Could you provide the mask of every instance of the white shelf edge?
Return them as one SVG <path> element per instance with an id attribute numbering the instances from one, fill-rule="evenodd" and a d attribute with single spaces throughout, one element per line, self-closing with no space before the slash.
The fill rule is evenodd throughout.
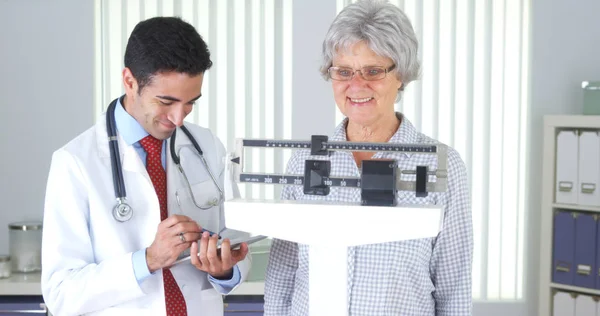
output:
<path id="1" fill-rule="evenodd" d="M 553 208 L 557 208 L 569 210 L 575 210 L 591 212 L 596 212 L 600 213 L 600 207 L 596 206 L 587 206 L 583 205 L 567 204 L 553 203 L 552 206 Z"/>
<path id="2" fill-rule="evenodd" d="M 589 294 L 597 296 L 600 296 L 600 290 L 596 289 L 586 288 L 561 284 L 555 283 L 551 283 L 550 285 L 553 289 L 570 291 L 571 292 L 576 292 L 585 294 Z"/>

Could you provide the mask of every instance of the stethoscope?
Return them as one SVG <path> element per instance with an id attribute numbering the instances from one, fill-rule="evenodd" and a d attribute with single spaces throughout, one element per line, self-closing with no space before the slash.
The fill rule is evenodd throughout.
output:
<path id="1" fill-rule="evenodd" d="M 114 113 L 116 105 L 118 99 L 114 99 L 109 105 L 107 110 L 106 121 L 109 144 L 111 159 L 112 173 L 114 188 L 117 204 L 113 210 L 114 219 L 120 222 L 125 222 L 131 219 L 133 215 L 133 211 L 131 207 L 127 202 L 123 175 L 118 146 L 118 140 Z M 186 174 L 181 164 L 180 156 L 177 155 L 175 148 L 176 130 L 172 133 L 170 144 L 170 151 L 171 157 L 177 168 L 184 177 L 191 198 L 195 206 L 203 210 L 207 210 L 213 207 L 221 204 L 224 200 L 224 193 L 210 169 L 207 162 L 204 157 L 202 149 L 186 127 L 182 125 L 180 128 L 189 139 L 195 149 L 198 153 L 201 161 L 219 192 L 219 199 L 214 198 L 205 205 L 199 205 L 194 196 Z M 176 192 L 177 203 L 181 206 L 178 193 Z"/>

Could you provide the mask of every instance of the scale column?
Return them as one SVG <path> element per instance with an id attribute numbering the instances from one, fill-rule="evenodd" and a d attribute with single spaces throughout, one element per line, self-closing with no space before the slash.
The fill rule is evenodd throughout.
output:
<path id="1" fill-rule="evenodd" d="M 309 312 L 310 316 L 328 316 L 333 315 L 340 316 L 344 316 L 348 315 L 348 302 L 347 255 L 348 247 L 344 246 L 336 245 L 331 241 L 328 246 L 325 241 L 322 244 L 309 246 Z"/>

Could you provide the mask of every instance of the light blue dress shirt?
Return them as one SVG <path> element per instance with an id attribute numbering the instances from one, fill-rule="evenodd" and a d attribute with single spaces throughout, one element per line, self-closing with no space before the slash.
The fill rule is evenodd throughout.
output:
<path id="1" fill-rule="evenodd" d="M 139 142 L 140 140 L 149 135 L 149 134 L 130 114 L 125 111 L 119 99 L 115 108 L 115 121 L 118 132 L 123 138 L 127 145 L 132 145 L 141 158 L 142 162 L 146 165 L 146 160 L 147 154 Z M 134 273 L 139 284 L 146 278 L 151 275 L 147 265 L 146 256 L 146 248 L 136 251 L 132 256 L 132 261 Z M 241 274 L 236 264 L 233 269 L 233 277 L 229 280 L 218 280 L 209 275 L 209 280 L 222 288 L 224 292 L 228 292 L 240 282 Z M 161 156 L 162 166 L 166 169 L 166 164 L 167 142 L 163 142 Z"/>

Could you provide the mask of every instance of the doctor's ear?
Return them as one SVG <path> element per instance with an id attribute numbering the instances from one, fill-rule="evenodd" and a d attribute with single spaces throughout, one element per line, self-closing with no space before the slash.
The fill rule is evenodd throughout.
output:
<path id="1" fill-rule="evenodd" d="M 137 94 L 138 90 L 138 83 L 136 79 L 133 75 L 131 71 L 127 66 L 123 70 L 122 74 L 123 82 L 126 94 L 130 95 Z"/>

